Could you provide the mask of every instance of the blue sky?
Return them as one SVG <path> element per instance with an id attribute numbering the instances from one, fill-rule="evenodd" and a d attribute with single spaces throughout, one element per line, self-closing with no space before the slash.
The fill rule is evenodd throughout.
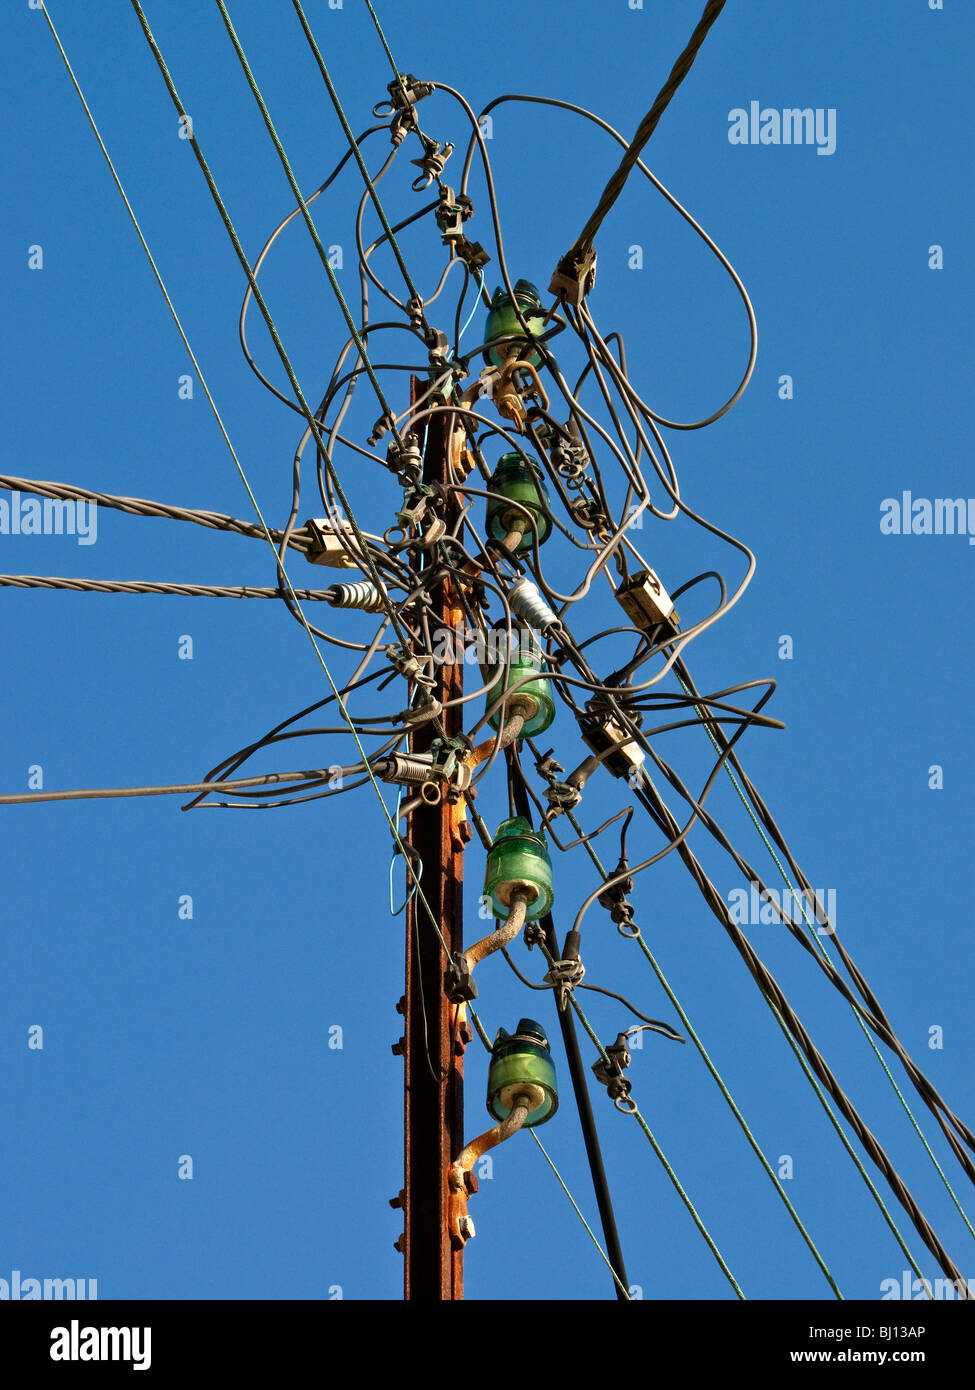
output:
<path id="1" fill-rule="evenodd" d="M 745 280 L 759 320 L 759 364 L 742 402 L 709 430 L 668 435 L 684 498 L 757 552 L 758 573 L 739 604 L 685 653 L 701 690 L 767 675 L 779 682 L 770 710 L 788 730 L 748 732 L 740 753 L 812 883 L 836 894 L 838 929 L 917 1062 L 970 1122 L 973 960 L 964 909 L 971 835 L 970 550 L 965 536 L 881 533 L 883 499 L 968 497 L 971 487 L 971 182 L 965 178 L 974 16 L 958 0 L 798 6 L 730 1 L 647 150 L 651 168 L 713 236 Z M 398 1298 L 400 1217 L 386 1202 L 402 1185 L 400 1018 L 404 919 L 389 917 L 389 830 L 368 787 L 345 798 L 270 811 L 180 811 L 177 798 L 4 807 L 0 1015 L 6 1147 L 0 1273 L 97 1278 L 100 1298 Z M 177 382 L 190 365 L 40 12 L 19 0 L 5 7 L 0 52 L 6 93 L 6 473 L 251 516 L 246 495 L 200 389 L 180 400 Z M 6 662 L 0 792 L 26 792 L 32 766 L 52 789 L 195 781 L 222 758 L 328 690 L 306 636 L 277 603 L 0 590 L 0 635 Z M 51 1 L 52 14 L 268 522 L 284 524 L 299 423 L 247 370 L 236 340 L 243 276 L 130 6 Z M 794 1160 L 786 1188 L 847 1297 L 874 1299 L 907 1265 L 743 966 L 674 855 L 637 880 L 636 919 L 771 1161 Z M 481 5 L 426 0 L 379 9 L 400 68 L 459 87 L 476 111 L 504 91 L 565 97 L 632 133 L 699 18 L 700 0 L 629 9 L 625 1 L 526 3 L 486 25 Z M 699 418 L 728 398 L 747 360 L 747 324 L 733 285 L 714 257 L 650 185 L 633 179 L 599 233 L 595 320 L 625 336 L 631 380 L 669 418 Z M 829 1298 L 829 1291 L 693 1048 L 649 1037 L 629 1072 L 643 1112 L 749 1298 Z M 251 259 L 292 199 L 215 5 L 150 0 L 145 9 Z M 612 1298 L 607 1269 L 531 1140 L 523 1134 L 501 1149 L 472 1207 L 478 1232 L 465 1261 L 467 1297 Z M 618 160 L 613 142 L 570 113 L 510 104 L 497 110 L 490 149 L 511 273 L 546 284 Z M 780 927 L 746 929 L 965 1274 L 975 1278 L 975 1246 L 846 1006 Z M 274 567 L 258 541 L 100 510 L 97 541 L 0 534 L 1 572 L 273 585 Z M 645 1298 L 724 1299 L 732 1293 L 636 1124 L 593 1096 L 631 1282 Z M 304 190 L 315 189 L 341 156 L 345 141 L 291 7 L 236 0 L 229 8 Z M 268 259 L 264 290 L 306 393 L 321 395 L 345 329 L 300 219 Z M 391 75 L 364 3 L 305 6 L 355 131 L 365 129 Z M 672 1009 L 639 952 L 594 908 L 584 926 L 587 979 L 624 992 L 646 1013 L 674 1021 Z M 669 588 L 712 566 L 737 583 L 741 558 L 685 521 L 646 524 L 639 542 Z M 751 104 L 835 111 L 836 148 L 729 143 L 729 113 Z M 564 1061 L 555 1046 L 563 1106 L 540 1136 L 591 1223 L 596 1214 Z M 532 1013 L 558 1033 L 552 1001 L 526 992 L 497 957 L 479 968 L 480 1010 L 490 1032 Z M 343 292 L 357 295 L 353 225 L 362 180 L 350 167 L 313 210 L 325 244 L 344 247 Z M 392 521 L 393 492 L 350 453 L 339 465 L 361 525 L 380 533 Z M 458 146 L 444 177 L 456 187 L 469 130 L 460 107 L 438 95 L 422 105 L 425 130 Z M 751 863 L 775 870 L 725 779 L 708 803 Z M 562 927 L 595 885 L 586 857 L 559 856 L 555 916 Z M 252 770 L 352 762 L 348 738 L 305 740 Z M 443 247 L 426 221 L 402 240 L 423 285 L 436 283 Z M 669 736 L 664 752 L 699 785 L 710 748 L 701 730 Z M 468 1051 L 467 1132 L 484 1128 L 485 1054 Z M 605 1043 L 631 1021 L 622 1006 L 589 994 L 584 1006 Z M 625 788 L 604 777 L 582 805 L 587 827 L 620 808 Z M 742 877 L 697 830 L 691 843 L 726 896 Z M 420 206 L 400 161 L 380 190 L 398 218 Z M 966 1182 L 922 1104 L 914 1111 L 968 1210 Z M 565 710 L 546 738 L 567 768 L 585 754 Z M 379 411 L 363 382 L 347 424 L 362 443 Z M 619 618 L 607 592 L 578 614 L 587 636 Z M 473 236 L 494 252 L 484 183 L 475 179 Z M 470 933 L 484 859 L 475 842 L 466 855 Z M 285 379 L 255 315 L 251 342 L 272 381 Z M 507 814 L 498 776 L 478 801 L 489 823 Z M 908 1222 L 894 1215 L 927 1276 L 939 1274 Z M 328 612 L 332 631 L 359 639 L 363 618 Z M 660 847 L 647 817 L 632 830 L 644 858 Z M 322 576 L 294 557 L 291 582 L 313 587 Z M 539 959 L 518 944 L 515 960 L 536 979 Z M 373 169 L 389 149 L 380 134 L 366 148 Z M 299 520 L 318 511 L 310 476 Z M 384 378 L 404 409 L 405 374 Z"/>

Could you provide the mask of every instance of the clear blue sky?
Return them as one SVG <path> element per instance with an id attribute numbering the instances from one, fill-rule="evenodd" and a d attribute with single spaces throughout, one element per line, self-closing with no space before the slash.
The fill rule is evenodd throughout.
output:
<path id="1" fill-rule="evenodd" d="M 970 1123 L 973 961 L 966 905 L 971 836 L 971 551 L 964 536 L 882 535 L 883 499 L 968 497 L 972 487 L 970 81 L 975 16 L 961 0 L 787 5 L 730 1 L 648 148 L 651 167 L 718 242 L 749 286 L 759 320 L 759 365 L 742 403 L 710 430 L 668 436 L 686 500 L 757 551 L 758 573 L 739 606 L 686 653 L 701 689 L 771 675 L 786 732 L 750 731 L 741 753 L 813 884 L 836 893 L 838 928 L 921 1067 Z M 281 811 L 180 811 L 177 799 L 3 807 L 0 1024 L 6 1169 L 0 1213 L 0 1275 L 96 1277 L 101 1298 L 399 1298 L 401 1217 L 386 1204 L 402 1183 L 400 1021 L 404 920 L 388 915 L 389 829 L 367 790 Z M 40 13 L 12 0 L 1 21 L 5 114 L 5 472 L 251 516 L 247 498 L 201 392 L 178 398 L 187 358 Z M 0 591 L 4 672 L 0 792 L 25 791 L 32 765 L 50 788 L 192 782 L 223 757 L 328 690 L 306 636 L 276 603 Z M 52 0 L 53 15 L 269 523 L 284 524 L 300 423 L 251 376 L 236 344 L 242 274 L 130 6 Z M 793 1158 L 787 1189 L 847 1296 L 873 1299 L 907 1264 L 826 1119 L 750 977 L 675 857 L 637 880 L 637 920 L 770 1159 Z M 698 19 L 702 0 L 484 6 L 450 0 L 379 6 L 400 68 L 462 88 L 475 110 L 508 90 L 570 98 L 632 133 Z M 657 410 L 679 420 L 704 415 L 731 394 L 748 352 L 742 304 L 717 261 L 648 183 L 632 181 L 601 232 L 593 311 L 602 328 L 624 333 L 631 376 Z M 693 1048 L 651 1038 L 633 1058 L 633 1093 L 749 1298 L 829 1298 L 829 1291 Z M 146 10 L 249 255 L 289 209 L 290 192 L 214 5 L 150 0 Z M 467 1297 L 612 1298 L 607 1271 L 529 1136 L 505 1144 L 471 1208 L 479 1234 L 467 1251 Z M 497 113 L 490 148 L 512 274 L 546 283 L 617 161 L 613 143 L 571 114 L 510 104 Z M 975 1278 L 975 1247 L 846 1006 L 780 927 L 746 929 L 966 1274 Z M 97 541 L 0 535 L 0 572 L 268 585 L 275 572 L 259 542 L 102 510 Z M 631 1280 L 647 1298 L 724 1299 L 732 1294 L 641 1133 L 600 1094 L 593 1094 Z M 304 190 L 316 188 L 343 152 L 343 136 L 290 6 L 233 0 L 230 9 Z M 306 392 L 321 394 L 345 330 L 304 228 L 296 221 L 267 262 L 266 292 Z M 391 76 L 364 4 L 306 6 L 354 129 L 366 128 Z M 646 1013 L 676 1021 L 645 961 L 597 908 L 585 921 L 588 980 L 625 991 Z M 836 150 L 728 142 L 729 112 L 751 105 L 835 111 Z M 647 525 L 640 540 L 670 588 L 712 565 L 738 581 L 735 553 L 685 523 Z M 556 1046 L 563 1107 L 540 1135 L 591 1222 L 596 1217 L 565 1064 Z M 558 1033 L 551 1000 L 524 991 L 498 957 L 479 969 L 481 1012 L 490 1031 L 532 1013 Z M 361 180 L 352 167 L 314 209 L 325 243 L 344 246 L 343 289 L 355 297 L 353 219 Z M 363 527 L 383 531 L 393 499 L 350 454 L 340 466 Z M 460 107 L 439 96 L 423 105 L 424 128 L 459 147 L 445 177 L 456 186 L 468 132 Z M 727 782 L 709 803 L 748 859 L 775 872 Z M 351 761 L 349 740 L 320 738 L 265 759 L 254 771 Z M 578 851 L 557 865 L 556 922 L 564 926 L 595 882 Z M 403 239 L 422 284 L 439 272 L 440 240 L 428 224 Z M 484 1128 L 485 1053 L 468 1051 L 467 1133 Z M 693 783 L 707 766 L 707 740 L 696 730 L 665 746 Z M 736 868 L 697 832 L 691 840 L 723 894 L 741 885 Z M 605 1042 L 631 1021 L 623 1008 L 590 993 L 584 1005 Z M 972 1194 L 923 1105 L 911 1103 L 964 1203 Z M 583 803 L 587 826 L 621 805 L 625 789 L 605 778 Z M 584 753 L 565 712 L 547 737 L 568 768 Z M 401 168 L 382 187 L 397 217 L 421 206 Z M 493 249 L 488 204 L 478 180 L 469 234 Z M 378 412 L 363 383 L 348 424 L 362 442 Z M 466 856 L 471 930 L 484 866 L 476 842 Z M 251 340 L 273 381 L 284 377 L 255 316 Z M 585 614 L 592 633 L 619 614 L 604 592 Z M 478 803 L 489 822 L 506 814 L 498 778 Z M 939 1273 L 905 1218 L 895 1215 L 926 1275 Z M 635 846 L 649 856 L 660 844 L 646 817 L 634 823 Z M 329 613 L 333 631 L 358 636 L 362 619 Z M 320 581 L 298 555 L 290 564 L 296 586 Z M 517 946 L 516 960 L 537 979 L 539 959 Z M 182 1154 L 193 1156 L 193 1181 L 176 1176 Z M 310 476 L 300 519 L 317 511 Z M 406 376 L 386 377 L 404 406 Z"/>

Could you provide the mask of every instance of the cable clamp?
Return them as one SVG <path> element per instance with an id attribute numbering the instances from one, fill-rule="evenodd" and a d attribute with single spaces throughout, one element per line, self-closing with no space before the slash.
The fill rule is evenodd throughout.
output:
<path id="1" fill-rule="evenodd" d="M 404 495 L 404 504 L 401 510 L 396 513 L 397 517 L 405 526 L 418 525 L 430 506 L 431 501 L 438 493 L 436 486 L 431 484 L 416 483 L 406 488 Z"/>
<path id="2" fill-rule="evenodd" d="M 595 500 L 587 496 L 581 496 L 570 501 L 570 509 L 577 524 L 586 530 L 591 532 L 600 543 L 607 543 L 612 537 L 612 530 L 609 524 L 609 519 Z"/>
<path id="3" fill-rule="evenodd" d="M 374 447 L 378 444 L 385 434 L 395 429 L 395 418 L 391 412 L 387 412 L 376 421 L 374 425 L 371 433 L 366 442 L 370 446 Z"/>
<path id="4" fill-rule="evenodd" d="M 553 749 L 550 748 L 536 760 L 535 767 L 538 774 L 546 781 L 551 783 L 555 782 L 557 774 L 563 773 L 565 769 L 552 758 Z"/>
<path id="5" fill-rule="evenodd" d="M 373 115 L 379 120 L 389 115 L 393 116 L 390 127 L 392 145 L 398 148 L 410 130 L 419 129 L 414 108 L 416 103 L 433 93 L 433 83 L 421 81 L 411 74 L 400 74 L 387 87 L 391 98 L 373 107 Z"/>
<path id="6" fill-rule="evenodd" d="M 394 668 L 400 675 L 422 687 L 431 688 L 435 683 L 435 678 L 425 673 L 424 668 L 430 658 L 426 657 L 420 658 L 394 645 L 388 645 L 384 650 Z"/>
<path id="7" fill-rule="evenodd" d="M 523 929 L 522 937 L 529 950 L 545 941 L 545 932 L 539 921 L 535 920 L 534 921 L 526 922 Z"/>
<path id="8" fill-rule="evenodd" d="M 446 998 L 451 1003 L 469 1002 L 477 996 L 477 987 L 472 977 L 471 969 L 463 953 L 457 953 L 451 958 L 444 976 L 444 987 Z"/>
<path id="9" fill-rule="evenodd" d="M 470 785 L 473 773 L 473 769 L 463 756 L 470 750 L 470 742 L 464 735 L 448 738 L 435 738 L 431 744 L 430 752 L 431 760 L 430 780 L 440 779 L 448 783 L 448 801 L 456 803 L 461 795 Z"/>
<path id="10" fill-rule="evenodd" d="M 560 438 L 550 449 L 551 459 L 558 472 L 567 482 L 570 487 L 580 487 L 589 463 L 589 453 L 581 442 L 569 441 Z"/>
<path id="11" fill-rule="evenodd" d="M 601 906 L 610 912 L 612 920 L 616 923 L 632 920 L 633 910 L 626 900 L 628 895 L 633 891 L 634 879 L 628 872 L 628 861 L 622 858 L 608 878 L 613 879 L 625 873 L 625 877 L 603 890 L 599 895 L 597 900 Z"/>
<path id="12" fill-rule="evenodd" d="M 622 1073 L 631 1064 L 631 1056 L 627 1043 L 627 1034 L 619 1033 L 615 1042 L 604 1049 L 607 1055 L 608 1063 L 601 1058 L 593 1064 L 592 1071 L 598 1081 L 606 1087 L 610 1098 L 617 1102 L 623 1101 L 624 1105 L 617 1107 L 631 1110 L 636 1107 L 628 1099 L 633 1085 Z"/>
<path id="13" fill-rule="evenodd" d="M 566 255 L 559 261 L 549 286 L 549 292 L 556 295 L 566 303 L 579 308 L 594 285 L 597 259 L 595 247 L 591 247 L 586 250 Z"/>
<path id="14" fill-rule="evenodd" d="M 432 83 L 419 80 L 412 74 L 401 74 L 386 86 L 390 94 L 389 109 L 400 111 L 407 110 L 423 99 L 432 94 L 434 87 Z M 378 106 L 373 111 L 377 116 L 381 114 Z"/>
<path id="15" fill-rule="evenodd" d="M 386 462 L 389 469 L 396 474 L 404 487 L 414 487 L 419 484 L 423 466 L 421 449 L 416 435 L 410 431 L 401 441 L 392 440 L 387 449 Z"/>
<path id="16" fill-rule="evenodd" d="M 473 274 L 478 274 L 492 259 L 480 242 L 473 242 L 464 236 L 460 236 L 455 239 L 454 248 L 457 256 L 465 262 Z"/>
<path id="17" fill-rule="evenodd" d="M 449 359 L 450 345 L 448 337 L 443 331 L 430 328 L 425 332 L 424 338 L 429 351 L 428 357 L 430 368 L 431 379 L 443 376 L 445 372 L 452 377 L 452 364 Z M 435 394 L 443 398 L 443 384 Z"/>
<path id="18" fill-rule="evenodd" d="M 473 200 L 466 194 L 456 195 L 450 186 L 442 184 L 440 188 L 439 204 L 435 212 L 435 217 L 445 245 L 462 236 L 462 224 L 474 214 Z"/>
<path id="19" fill-rule="evenodd" d="M 557 1001 L 557 1006 L 560 1012 L 564 1011 L 569 991 L 582 981 L 586 972 L 584 964 L 576 957 L 553 961 L 543 980 L 553 986 Z"/>
<path id="20" fill-rule="evenodd" d="M 420 192 L 427 188 L 435 179 L 439 181 L 446 163 L 455 148 L 451 142 L 447 142 L 442 146 L 436 141 L 428 137 L 421 136 L 424 144 L 424 154 L 421 158 L 412 160 L 412 164 L 420 168 L 422 172 L 412 183 L 413 191 Z"/>

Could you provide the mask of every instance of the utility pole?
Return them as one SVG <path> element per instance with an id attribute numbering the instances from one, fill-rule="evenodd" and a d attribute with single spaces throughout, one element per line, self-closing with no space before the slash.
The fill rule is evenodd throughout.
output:
<path id="1" fill-rule="evenodd" d="M 404 1298 L 410 1301 L 454 1301 L 463 1299 L 463 1250 L 452 1246 L 448 1230 L 448 1166 L 463 1148 L 463 1049 L 471 1035 L 468 1023 L 454 1027 L 457 1009 L 445 997 L 444 978 L 448 963 L 433 924 L 408 872 L 406 889 L 413 894 L 406 910 L 406 992 L 398 1007 L 405 1016 L 404 1036 L 394 1050 L 402 1051 L 405 1065 L 405 1185 L 393 1204 L 404 1208 L 404 1233 L 397 1244 L 404 1256 Z M 470 835 L 462 801 L 452 805 L 445 794 L 439 805 L 421 805 L 411 813 L 407 840 L 423 893 L 451 953 L 462 951 L 463 848 Z M 432 695 L 444 705 L 441 721 L 447 739 L 463 733 L 463 706 L 447 704 L 463 693 L 463 653 L 458 661 L 434 667 Z M 448 483 L 449 416 L 437 415 L 427 422 L 423 474 L 425 484 Z M 432 590 L 431 626 L 455 633 L 464 618 L 449 577 Z M 411 753 L 429 752 L 436 733 L 432 723 L 425 723 L 411 736 Z M 444 519 L 450 532 L 455 504 L 448 501 Z M 436 546 L 426 563 L 436 565 Z M 412 381 L 412 399 L 417 400 L 416 380 Z"/>

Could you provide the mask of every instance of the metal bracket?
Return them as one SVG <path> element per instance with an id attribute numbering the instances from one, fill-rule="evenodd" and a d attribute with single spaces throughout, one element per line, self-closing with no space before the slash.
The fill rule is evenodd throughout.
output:
<path id="1" fill-rule="evenodd" d="M 597 257 L 595 247 L 590 247 L 588 250 L 563 257 L 559 262 L 550 283 L 549 292 L 558 296 L 567 303 L 577 307 L 581 306 L 586 296 L 594 286 Z"/>
<path id="2" fill-rule="evenodd" d="M 468 1002 L 478 996 L 477 987 L 472 977 L 471 970 L 462 953 L 457 953 L 450 961 L 444 976 L 444 986 L 446 997 L 450 1003 Z"/>

